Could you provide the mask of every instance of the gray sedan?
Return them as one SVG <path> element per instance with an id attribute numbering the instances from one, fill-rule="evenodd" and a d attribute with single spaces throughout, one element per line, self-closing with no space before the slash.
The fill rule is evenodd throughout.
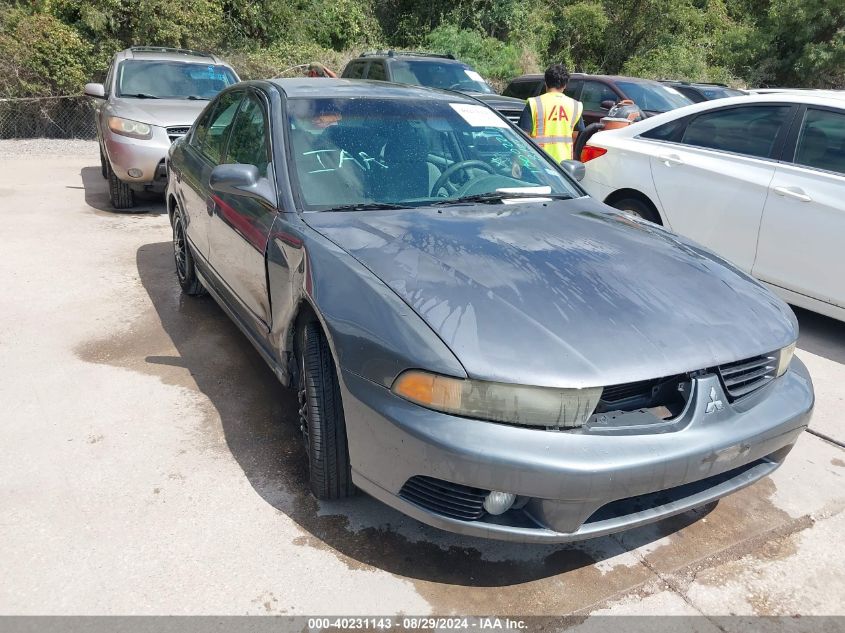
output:
<path id="1" fill-rule="evenodd" d="M 282 384 L 299 390 L 301 432 L 308 457 L 311 490 L 320 499 L 336 499 L 361 490 L 426 523 L 463 534 L 531 542 L 563 542 L 605 534 L 657 520 L 712 501 L 764 477 L 780 465 L 809 420 L 814 400 L 811 378 L 794 352 L 798 325 L 789 307 L 748 276 L 690 241 L 589 198 L 577 184 L 578 164 L 556 164 L 500 115 L 468 96 L 377 82 L 317 79 L 244 82 L 222 92 L 169 152 L 167 201 L 173 227 L 176 273 L 185 294 L 210 293 L 266 360 Z"/>

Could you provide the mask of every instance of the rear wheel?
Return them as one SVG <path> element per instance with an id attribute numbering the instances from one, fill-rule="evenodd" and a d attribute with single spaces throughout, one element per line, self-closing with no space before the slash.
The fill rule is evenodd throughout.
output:
<path id="1" fill-rule="evenodd" d="M 175 265 L 177 277 L 183 293 L 192 296 L 198 296 L 205 293 L 205 289 L 197 276 L 193 257 L 186 237 L 184 221 L 178 208 L 174 211 L 173 226 L 173 241 Z"/>
<path id="2" fill-rule="evenodd" d="M 313 322 L 305 325 L 301 333 L 299 357 L 300 366 L 298 391 L 300 426 L 308 458 L 310 490 L 319 499 L 339 499 L 351 496 L 356 492 L 352 484 L 345 422 L 338 379 L 328 342 L 318 324 Z"/>
<path id="3" fill-rule="evenodd" d="M 651 205 L 640 199 L 636 198 L 624 198 L 608 203 L 614 208 L 628 212 L 638 216 L 646 220 L 658 224 L 662 224 L 656 211 Z"/>
<path id="4" fill-rule="evenodd" d="M 110 202 L 115 209 L 126 209 L 131 208 L 135 205 L 134 193 L 128 184 L 120 180 L 115 174 L 111 166 L 107 163 L 109 186 Z"/>

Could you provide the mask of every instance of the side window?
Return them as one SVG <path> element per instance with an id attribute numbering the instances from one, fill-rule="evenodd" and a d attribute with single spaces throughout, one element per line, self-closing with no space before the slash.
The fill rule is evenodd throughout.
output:
<path id="1" fill-rule="evenodd" d="M 371 62 L 367 75 L 367 79 L 374 80 L 379 80 L 383 81 L 386 80 L 386 74 L 385 67 L 383 62 L 373 61 L 375 62 Z"/>
<path id="2" fill-rule="evenodd" d="M 198 125 L 196 137 L 202 132 L 202 136 L 197 141 L 198 150 L 216 165 L 220 163 L 222 151 L 236 112 L 243 97 L 243 92 L 228 92 L 219 99 L 212 115 L 209 119 L 207 127 L 201 129 Z"/>
<path id="3" fill-rule="evenodd" d="M 601 105 L 602 101 L 610 100 L 615 103 L 619 101 L 619 96 L 607 85 L 603 83 L 594 81 L 585 81 L 580 99 L 586 111 L 598 111 L 602 110 Z"/>
<path id="4" fill-rule="evenodd" d="M 579 79 L 569 80 L 563 94 L 569 97 L 576 100 L 581 100 L 581 94 L 584 82 L 583 80 Z M 540 87 L 540 93 L 542 93 L 542 85 Z M 542 84 L 543 81 L 539 82 Z"/>
<path id="5" fill-rule="evenodd" d="M 508 96 L 525 100 L 534 96 L 536 86 L 536 82 L 530 81 L 515 81 L 508 85 L 508 86 L 503 93 L 504 96 Z"/>
<path id="6" fill-rule="evenodd" d="M 250 94 L 244 101 L 235 118 L 227 149 L 226 163 L 239 163 L 255 165 L 258 169 L 261 176 L 267 177 L 267 168 L 270 158 L 267 134 L 267 124 L 265 112 L 260 102 L 256 96 Z"/>
<path id="7" fill-rule="evenodd" d="M 367 62 L 361 61 L 351 63 L 349 67 L 345 73 L 344 71 L 344 78 L 359 79 L 363 77 Z"/>
<path id="8" fill-rule="evenodd" d="M 845 175 L 845 113 L 809 108 L 803 122 L 794 160 L 796 164 L 840 173 Z"/>
<path id="9" fill-rule="evenodd" d="M 697 116 L 688 125 L 681 140 L 684 144 L 764 158 L 771 156 L 777 138 L 787 121 L 791 106 L 761 105 L 718 110 Z"/>
<path id="10" fill-rule="evenodd" d="M 677 141 L 679 136 L 687 122 L 688 118 L 684 117 L 670 122 L 649 130 L 641 135 L 640 137 L 658 140 L 671 141 Z"/>

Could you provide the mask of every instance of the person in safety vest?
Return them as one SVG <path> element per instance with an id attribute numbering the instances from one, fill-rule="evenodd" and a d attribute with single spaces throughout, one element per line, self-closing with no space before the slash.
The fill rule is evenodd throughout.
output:
<path id="1" fill-rule="evenodd" d="M 529 98 L 518 123 L 519 127 L 529 134 L 539 146 L 558 162 L 573 158 L 573 138 L 575 131 L 583 131 L 584 127 L 581 117 L 583 110 L 583 104 L 563 94 L 569 78 L 569 73 L 562 64 L 553 64 L 546 70 L 544 76 L 546 92 L 538 97 Z"/>

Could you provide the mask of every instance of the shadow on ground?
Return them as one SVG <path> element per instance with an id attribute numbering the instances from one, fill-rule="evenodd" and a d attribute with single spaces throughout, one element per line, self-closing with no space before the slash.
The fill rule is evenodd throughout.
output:
<path id="1" fill-rule="evenodd" d="M 602 538 L 570 546 L 530 546 L 462 537 L 425 526 L 364 495 L 343 502 L 319 503 L 308 493 L 306 466 L 296 423 L 296 399 L 293 392 L 283 388 L 243 335 L 209 297 L 193 298 L 181 295 L 173 270 L 171 245 L 167 242 L 144 245 L 136 252 L 139 275 L 163 328 L 177 350 L 177 356 L 146 356 L 148 371 L 166 371 L 165 365 L 187 368 L 200 391 L 207 396 L 220 418 L 226 444 L 256 492 L 269 504 L 295 521 L 307 534 L 296 540 L 301 545 L 334 550 L 351 569 L 373 567 L 413 579 L 474 587 L 499 587 L 528 582 L 583 568 L 673 533 L 706 515 L 715 504 L 627 534 L 624 548 L 616 539 Z"/>
<path id="2" fill-rule="evenodd" d="M 99 166 L 83 167 L 80 174 L 84 189 L 86 204 L 97 210 L 108 214 L 129 215 L 139 215 L 161 214 L 166 212 L 163 195 L 149 192 L 140 192 L 135 194 L 136 205 L 132 208 L 119 210 L 112 207 L 109 197 L 108 182 L 102 175 Z"/>
<path id="3" fill-rule="evenodd" d="M 799 321 L 800 332 L 798 347 L 811 353 L 841 364 L 845 364 L 845 323 L 798 307 L 792 307 Z"/>

